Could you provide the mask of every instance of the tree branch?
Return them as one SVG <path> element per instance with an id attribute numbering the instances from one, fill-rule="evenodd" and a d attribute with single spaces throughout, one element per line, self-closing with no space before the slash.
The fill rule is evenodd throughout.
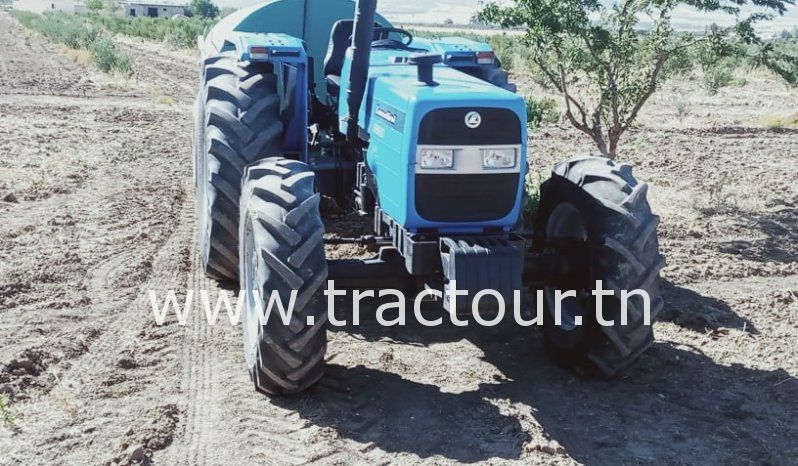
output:
<path id="1" fill-rule="evenodd" d="M 623 131 L 629 128 L 636 118 L 640 110 L 651 96 L 656 91 L 658 78 L 663 67 L 669 56 L 668 54 L 663 54 L 657 61 L 647 80 L 648 84 L 647 90 L 640 98 L 630 113 L 622 127 L 622 131 Z"/>

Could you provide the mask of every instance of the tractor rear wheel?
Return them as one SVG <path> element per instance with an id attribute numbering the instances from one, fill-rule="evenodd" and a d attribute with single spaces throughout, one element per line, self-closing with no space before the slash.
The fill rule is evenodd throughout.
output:
<path id="1" fill-rule="evenodd" d="M 571 267 L 582 272 L 555 283 L 548 283 L 544 291 L 546 313 L 543 327 L 547 348 L 558 363 L 572 368 L 585 375 L 612 377 L 632 365 L 653 342 L 652 324 L 663 303 L 659 287 L 659 273 L 665 262 L 659 251 L 657 233 L 659 217 L 652 214 L 647 198 L 647 185 L 634 179 L 630 166 L 599 157 L 581 157 L 557 164 L 553 170 L 552 177 L 542 185 L 539 208 L 536 218 L 536 233 L 549 250 L 566 258 L 569 251 L 556 249 L 570 248 Z M 645 324 L 642 298 L 635 296 L 628 299 L 626 326 L 621 323 L 621 290 L 639 290 L 647 292 L 650 299 L 650 322 Z M 595 311 L 596 300 L 591 293 L 597 280 L 601 280 L 603 289 L 613 291 L 615 295 L 602 298 L 602 313 L 604 320 L 615 320 L 612 326 L 599 325 Z M 563 299 L 560 326 L 554 321 L 555 288 L 565 292 L 572 289 L 577 291 L 577 297 Z M 586 245 L 584 253 L 573 259 L 574 240 Z"/>
<path id="2" fill-rule="evenodd" d="M 218 280 L 236 280 L 238 276 L 238 242 L 239 202 L 242 178 L 245 166 L 257 160 L 281 154 L 283 127 L 280 118 L 280 101 L 277 89 L 277 80 L 271 64 L 239 62 L 235 57 L 218 56 L 206 60 L 204 66 L 204 86 L 200 96 L 204 105 L 202 160 L 197 160 L 198 226 L 198 237 L 203 267 L 206 274 Z"/>
<path id="3" fill-rule="evenodd" d="M 256 390 L 273 395 L 293 394 L 305 390 L 322 377 L 327 344 L 326 337 L 327 314 L 322 290 L 328 274 L 323 241 L 324 227 L 319 210 L 320 195 L 314 189 L 314 174 L 305 163 L 282 158 L 270 158 L 252 165 L 246 169 L 241 201 L 240 258 L 241 286 L 246 292 L 244 323 L 245 358 Z M 273 304 L 268 320 L 260 321 L 259 314 L 265 311 L 273 299 L 280 299 L 287 310 L 293 293 L 295 294 L 293 311 L 287 325 L 281 319 L 277 306 Z"/>

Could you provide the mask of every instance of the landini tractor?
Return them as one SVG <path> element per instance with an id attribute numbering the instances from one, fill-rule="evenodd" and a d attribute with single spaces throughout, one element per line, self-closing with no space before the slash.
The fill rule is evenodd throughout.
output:
<path id="1" fill-rule="evenodd" d="M 657 282 L 663 262 L 658 250 L 658 217 L 652 214 L 646 197 L 647 186 L 636 181 L 629 166 L 598 157 L 577 157 L 558 164 L 542 186 L 532 228 L 522 228 L 521 215 L 526 196 L 527 140 L 525 103 L 489 45 L 464 38 L 423 39 L 394 26 L 376 13 L 377 0 L 275 0 L 237 11 L 219 22 L 201 41 L 200 92 L 196 103 L 195 172 L 198 197 L 198 238 L 203 270 L 214 279 L 240 282 L 240 289 L 260 292 L 247 294 L 243 319 L 245 358 L 256 390 L 276 396 L 304 391 L 323 376 L 326 347 L 327 300 L 323 292 L 331 278 L 338 288 L 378 289 L 397 284 L 442 292 L 442 307 L 449 313 L 470 313 L 475 300 L 480 312 L 498 312 L 498 299 L 473 299 L 480 290 L 496 290 L 511 310 L 518 290 L 543 290 L 545 310 L 542 328 L 547 348 L 559 363 L 589 375 L 610 377 L 630 366 L 653 342 L 652 326 L 644 320 L 645 298 L 634 295 L 624 307 L 619 290 L 646 290 L 652 316 L 663 306 Z M 372 234 L 325 240 L 321 202 L 352 208 L 373 228 Z M 372 246 L 376 257 L 368 260 L 326 260 L 325 243 L 353 242 Z M 266 301 L 275 293 L 287 304 L 293 290 L 296 294 L 292 318 L 286 326 L 281 319 L 259 320 L 257 298 Z M 614 326 L 599 325 L 592 292 L 596 279 L 616 294 L 602 297 L 604 319 L 614 319 Z M 576 292 L 560 302 L 561 321 L 553 319 L 560 290 Z M 452 284 L 468 295 L 447 300 Z M 625 326 L 618 317 L 624 309 L 629 316 Z"/>

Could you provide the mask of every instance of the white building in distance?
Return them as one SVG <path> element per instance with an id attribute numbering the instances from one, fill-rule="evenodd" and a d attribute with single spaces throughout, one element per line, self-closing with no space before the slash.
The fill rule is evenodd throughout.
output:
<path id="1" fill-rule="evenodd" d="M 74 0 L 16 0 L 13 4 L 13 8 L 19 10 L 32 12 L 40 14 L 47 12 L 58 12 L 75 13 L 76 6 Z"/>
<path id="2" fill-rule="evenodd" d="M 120 4 L 122 11 L 125 16 L 138 17 L 156 17 L 171 18 L 177 15 L 187 16 L 189 7 L 185 4 L 173 3 L 165 3 L 129 2 Z"/>

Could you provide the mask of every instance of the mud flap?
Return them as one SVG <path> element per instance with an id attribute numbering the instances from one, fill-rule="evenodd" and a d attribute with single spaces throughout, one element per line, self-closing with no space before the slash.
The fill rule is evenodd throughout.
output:
<path id="1" fill-rule="evenodd" d="M 502 296 L 505 304 L 505 311 L 511 310 L 514 302 L 514 290 L 522 290 L 522 280 L 524 249 L 523 239 L 505 236 L 479 237 L 441 237 L 440 242 L 440 252 L 445 281 L 443 303 L 446 310 L 450 312 L 454 311 L 458 314 L 471 314 L 473 298 L 482 290 L 494 290 Z M 486 316 L 498 310 L 498 302 L 496 296 L 484 295 L 479 299 L 479 311 Z M 467 295 L 456 296 L 454 304 L 450 294 L 451 284 L 455 282 L 458 292 L 466 291 Z"/>

